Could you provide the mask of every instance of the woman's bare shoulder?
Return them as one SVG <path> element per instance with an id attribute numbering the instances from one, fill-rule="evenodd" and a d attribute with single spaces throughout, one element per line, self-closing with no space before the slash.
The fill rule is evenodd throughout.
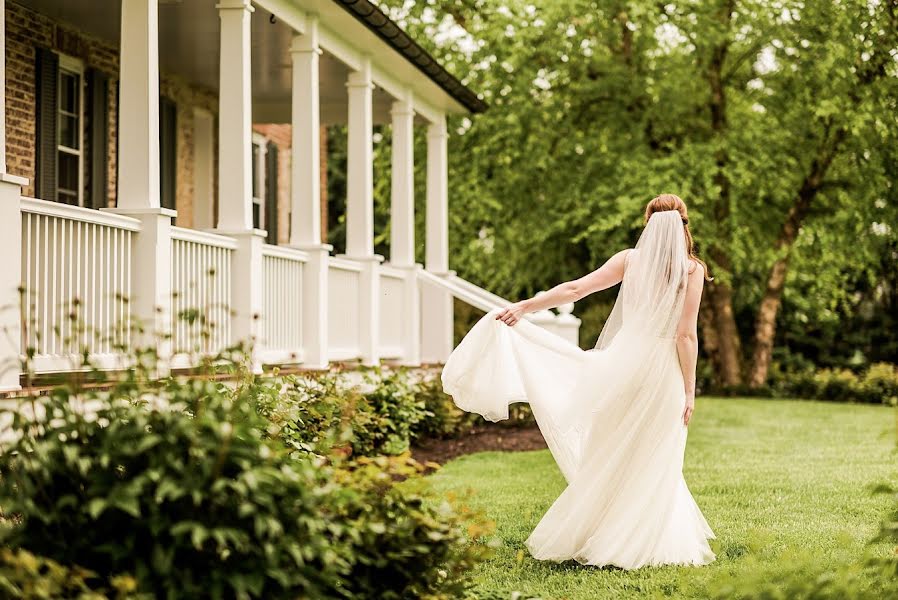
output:
<path id="1" fill-rule="evenodd" d="M 691 276 L 704 277 L 704 268 L 702 264 L 697 260 L 689 257 L 689 263 L 688 274 Z"/>

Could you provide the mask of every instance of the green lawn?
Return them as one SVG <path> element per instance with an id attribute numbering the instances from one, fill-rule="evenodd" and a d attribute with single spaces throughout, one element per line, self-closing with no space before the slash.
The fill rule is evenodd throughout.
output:
<path id="1" fill-rule="evenodd" d="M 883 544 L 871 549 L 866 542 L 874 535 L 891 499 L 885 494 L 871 494 L 871 484 L 896 481 L 895 411 L 885 407 L 782 400 L 700 398 L 688 440 L 685 471 L 686 481 L 717 537 L 711 544 L 719 558 L 711 566 L 647 568 L 632 572 L 534 561 L 522 544 L 545 510 L 564 487 L 563 480 L 548 451 L 517 453 L 486 452 L 455 459 L 429 478 L 440 492 L 471 493 L 467 503 L 486 512 L 496 524 L 499 546 L 493 558 L 475 570 L 477 589 L 504 597 L 516 590 L 545 599 L 635 598 L 656 595 L 679 597 L 704 597 L 707 584 L 756 562 L 773 575 L 787 567 L 789 555 L 809 556 L 821 570 L 857 560 L 864 552 L 887 553 Z"/>

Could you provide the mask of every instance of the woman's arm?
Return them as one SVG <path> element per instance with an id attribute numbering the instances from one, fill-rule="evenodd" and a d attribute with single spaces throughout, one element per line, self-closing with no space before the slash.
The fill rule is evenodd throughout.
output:
<path id="1" fill-rule="evenodd" d="M 686 401 L 683 414 L 684 425 L 688 425 L 695 407 L 695 393 L 696 367 L 698 351 L 697 328 L 697 320 L 704 280 L 704 267 L 696 262 L 696 268 L 689 274 L 683 312 L 677 328 L 676 337 L 676 343 L 679 361 L 685 385 Z"/>
<path id="2" fill-rule="evenodd" d="M 523 301 L 512 304 L 496 315 L 496 319 L 500 320 L 510 326 L 515 325 L 524 314 L 555 307 L 567 303 L 577 301 L 590 294 L 614 286 L 623 279 L 625 258 L 630 249 L 625 249 L 615 254 L 596 270 L 578 279 L 562 283 L 539 295 Z"/>

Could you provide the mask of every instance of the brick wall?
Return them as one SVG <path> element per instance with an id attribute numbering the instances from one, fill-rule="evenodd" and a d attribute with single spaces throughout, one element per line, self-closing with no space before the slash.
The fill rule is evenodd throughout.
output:
<path id="1" fill-rule="evenodd" d="M 285 244 L 289 242 L 290 232 L 290 205 L 292 145 L 292 129 L 290 124 L 253 124 L 253 130 L 263 135 L 278 147 L 278 208 L 279 212 L 278 243 Z M 321 216 L 322 240 L 327 240 L 327 142 L 326 129 L 322 127 L 320 140 Z"/>
<path id="2" fill-rule="evenodd" d="M 109 77 L 108 102 L 108 139 L 107 206 L 115 206 L 117 178 L 117 109 L 118 51 L 117 46 L 79 31 L 9 0 L 6 4 L 6 143 L 8 171 L 29 179 L 29 184 L 23 191 L 23 195 L 34 196 L 36 132 L 35 49 L 39 45 L 82 60 L 86 68 L 97 68 Z M 177 188 L 176 192 L 177 226 L 193 227 L 194 164 L 194 107 L 200 107 L 216 116 L 219 99 L 214 91 L 193 84 L 171 74 L 161 73 L 160 93 L 177 104 Z M 252 127 L 278 146 L 278 243 L 288 243 L 290 234 L 291 130 L 290 124 L 257 124 Z M 322 127 L 321 146 L 321 198 L 323 239 L 326 239 L 327 222 L 326 133 Z M 214 192 L 217 197 L 217 152 L 216 148 Z M 90 188 L 89 168 L 84 175 L 85 190 Z M 89 115 L 84 116 L 85 135 L 90 126 Z M 91 149 L 84 147 L 85 157 Z M 86 144 L 90 136 L 84 135 Z M 214 142 L 217 147 L 217 131 Z"/>
<path id="3" fill-rule="evenodd" d="M 6 117 L 7 121 L 6 138 L 8 169 L 10 173 L 28 178 L 29 184 L 22 193 L 33 197 L 36 164 L 35 73 L 36 46 L 43 46 L 81 60 L 86 68 L 96 68 L 109 76 L 108 107 L 108 173 L 107 204 L 114 207 L 116 198 L 117 110 L 118 50 L 116 46 L 71 28 L 14 2 L 6 2 Z M 199 106 L 216 113 L 217 97 L 214 91 L 190 84 L 176 77 L 162 73 L 159 92 L 177 103 L 178 130 L 177 135 L 177 193 L 178 225 L 188 226 L 192 224 L 193 173 L 193 106 Z M 84 173 L 85 188 L 90 187 L 89 172 Z M 86 113 L 83 123 L 85 130 L 90 127 L 89 117 Z M 85 156 L 89 155 L 90 148 L 84 147 Z M 90 137 L 85 135 L 85 144 Z"/>

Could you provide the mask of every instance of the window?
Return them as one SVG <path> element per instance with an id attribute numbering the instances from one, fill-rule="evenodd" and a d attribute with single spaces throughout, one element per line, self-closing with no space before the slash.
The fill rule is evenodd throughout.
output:
<path id="1" fill-rule="evenodd" d="M 176 209 L 177 183 L 177 106 L 174 101 L 164 96 L 160 96 L 159 107 L 159 135 L 160 165 L 160 201 L 163 208 Z"/>
<path id="2" fill-rule="evenodd" d="M 267 139 L 263 136 L 254 132 L 252 140 L 252 211 L 253 227 L 257 229 L 264 229 L 266 225 L 265 217 L 266 177 L 267 170 L 266 166 Z"/>
<path id="3" fill-rule="evenodd" d="M 60 55 L 58 77 L 57 128 L 57 202 L 82 206 L 83 140 L 83 66 L 80 61 Z"/>

